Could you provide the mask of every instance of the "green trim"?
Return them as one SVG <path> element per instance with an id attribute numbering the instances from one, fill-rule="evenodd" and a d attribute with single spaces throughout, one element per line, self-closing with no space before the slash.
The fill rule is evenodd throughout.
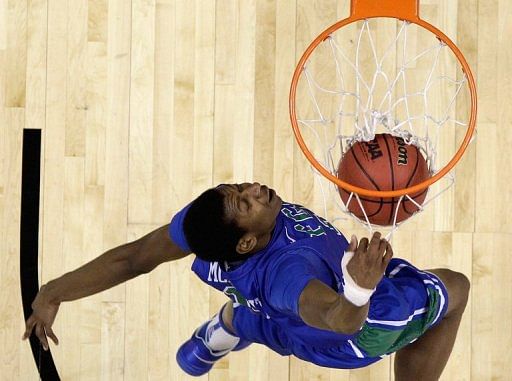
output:
<path id="1" fill-rule="evenodd" d="M 375 357 L 397 351 L 424 333 L 425 329 L 425 318 L 420 318 L 410 322 L 401 330 L 390 330 L 385 328 L 369 326 L 370 325 L 365 324 L 362 329 L 356 340 L 358 347 L 362 349 L 371 357 Z"/>
<path id="2" fill-rule="evenodd" d="M 375 357 L 395 352 L 407 345 L 411 342 L 419 337 L 430 327 L 438 313 L 440 306 L 440 296 L 435 288 L 431 286 L 427 286 L 427 290 L 429 298 L 429 304 L 427 312 L 422 317 L 415 319 L 408 323 L 401 329 L 394 330 L 380 327 L 372 326 L 367 323 L 364 324 L 362 329 L 356 339 L 356 343 L 359 348 L 365 351 L 368 356 Z"/>

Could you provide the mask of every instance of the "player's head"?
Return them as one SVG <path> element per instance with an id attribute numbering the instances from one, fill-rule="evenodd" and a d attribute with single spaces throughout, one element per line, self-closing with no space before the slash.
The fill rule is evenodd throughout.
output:
<path id="1" fill-rule="evenodd" d="M 192 251 L 199 257 L 208 261 L 224 261 L 243 260 L 253 253 L 265 247 L 270 239 L 282 201 L 274 191 L 257 183 L 245 184 L 223 184 L 206 191 L 191 203 L 184 220 L 184 230 L 187 241 Z"/>

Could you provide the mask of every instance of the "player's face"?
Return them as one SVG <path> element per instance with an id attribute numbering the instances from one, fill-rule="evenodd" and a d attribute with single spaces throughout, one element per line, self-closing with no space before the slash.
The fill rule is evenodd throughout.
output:
<path id="1" fill-rule="evenodd" d="M 264 236 L 271 234 L 276 222 L 276 218 L 281 208 L 282 203 L 281 199 L 274 190 L 258 183 L 244 183 L 242 184 L 226 184 L 219 187 L 219 188 L 225 196 L 225 207 L 227 212 L 227 216 L 234 219 L 239 227 L 255 235 L 258 239 Z"/>

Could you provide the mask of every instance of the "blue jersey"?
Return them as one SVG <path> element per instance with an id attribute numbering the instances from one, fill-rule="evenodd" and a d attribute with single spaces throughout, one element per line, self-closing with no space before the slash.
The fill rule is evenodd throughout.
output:
<path id="1" fill-rule="evenodd" d="M 283 203 L 270 241 L 266 247 L 239 264 L 210 262 L 195 258 L 191 269 L 207 284 L 223 292 L 235 302 L 235 315 L 233 324 L 242 338 L 261 343 L 284 355 L 293 354 L 305 360 L 324 366 L 343 368 L 353 368 L 367 365 L 394 351 L 413 340 L 427 328 L 439 320 L 446 306 L 440 304 L 439 296 L 435 301 L 430 301 L 425 282 L 431 282 L 433 292 L 438 282 L 427 274 L 424 281 L 423 275 L 413 276 L 417 283 L 414 288 L 409 278 L 401 285 L 397 273 L 406 274 L 408 265 L 413 272 L 419 271 L 404 261 L 394 263 L 388 272 L 396 271 L 390 277 L 384 277 L 371 299 L 368 318 L 361 331 L 353 335 L 345 335 L 309 326 L 299 316 L 298 303 L 301 292 L 311 279 L 318 279 L 338 293 L 343 293 L 344 282 L 340 262 L 348 243 L 341 232 L 324 219 L 300 205 Z M 184 249 L 188 249 L 182 229 L 182 223 L 186 208 L 172 220 L 170 231 L 173 240 Z M 428 309 L 430 302 L 434 308 Z"/>

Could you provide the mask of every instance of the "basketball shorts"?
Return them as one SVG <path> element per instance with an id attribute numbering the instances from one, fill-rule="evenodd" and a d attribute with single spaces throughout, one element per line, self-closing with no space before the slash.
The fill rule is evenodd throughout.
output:
<path id="1" fill-rule="evenodd" d="M 390 261 L 383 279 L 379 284 L 376 291 L 371 297 L 368 317 L 359 332 L 331 347 L 323 347 L 303 340 L 298 333 L 308 329 L 312 330 L 310 337 L 314 337 L 313 333 L 319 329 L 303 326 L 296 330 L 293 324 L 289 326 L 283 324 L 283 319 L 274 320 L 268 318 L 263 314 L 255 314 L 244 306 L 234 308 L 233 325 L 240 338 L 264 345 L 282 355 L 294 355 L 304 360 L 324 367 L 348 369 L 367 366 L 415 341 L 429 329 L 438 324 L 446 313 L 448 305 L 448 294 L 445 286 L 436 275 L 416 268 L 405 260 L 395 258 Z"/>

